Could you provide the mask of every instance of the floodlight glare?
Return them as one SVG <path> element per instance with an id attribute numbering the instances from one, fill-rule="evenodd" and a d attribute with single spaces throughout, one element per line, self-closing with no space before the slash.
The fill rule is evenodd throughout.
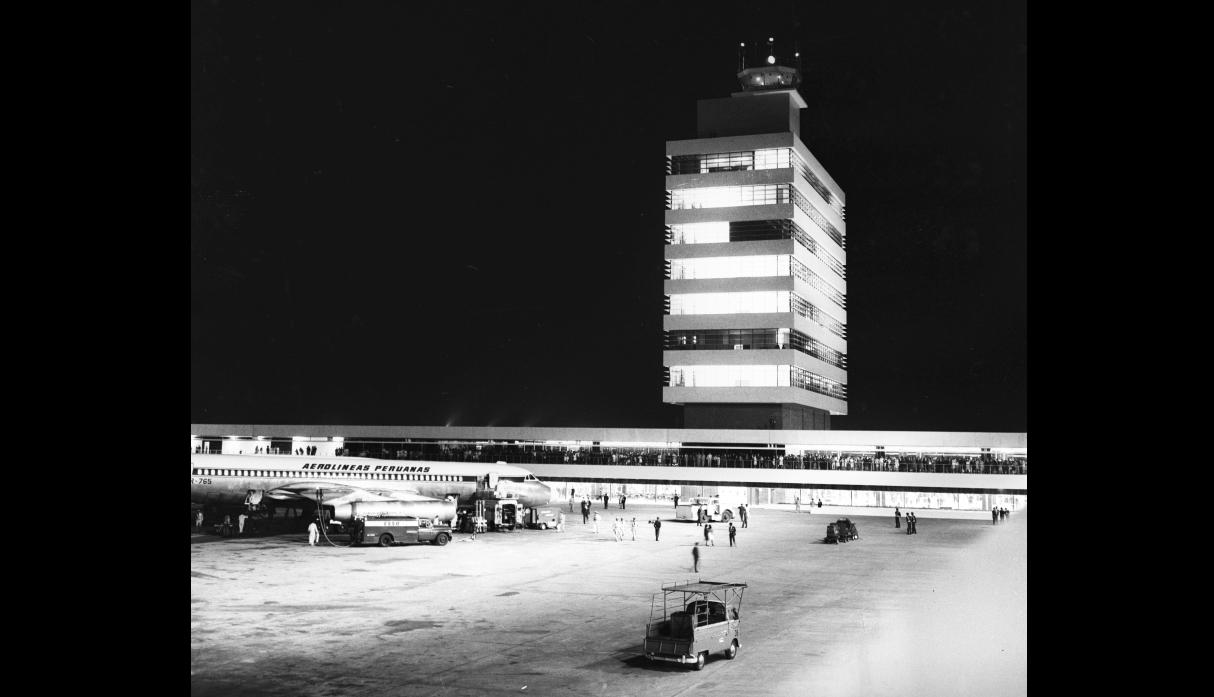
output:
<path id="1" fill-rule="evenodd" d="M 767 62 L 774 65 L 776 61 L 774 56 L 770 55 L 769 55 L 767 59 Z"/>

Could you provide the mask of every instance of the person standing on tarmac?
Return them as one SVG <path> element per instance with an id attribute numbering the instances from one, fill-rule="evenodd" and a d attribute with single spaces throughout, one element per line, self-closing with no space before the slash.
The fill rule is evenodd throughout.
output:
<path id="1" fill-rule="evenodd" d="M 901 514 L 899 509 L 896 505 L 894 513 L 895 523 L 895 529 L 900 528 L 900 524 Z"/>
<path id="2" fill-rule="evenodd" d="M 598 525 L 600 517 L 596 510 L 593 514 L 593 532 L 598 535 L 599 529 Z"/>
<path id="3" fill-rule="evenodd" d="M 581 504 L 581 510 L 583 518 L 583 524 L 587 524 L 589 517 L 589 506 L 587 501 L 583 500 Z"/>
<path id="4" fill-rule="evenodd" d="M 238 534 L 243 535 L 243 531 L 245 524 L 245 522 L 248 516 L 243 512 L 238 515 Z"/>
<path id="5" fill-rule="evenodd" d="M 729 523 L 728 530 L 729 545 L 732 547 L 736 545 L 735 536 L 736 538 L 736 528 L 731 520 Z"/>
<path id="6" fill-rule="evenodd" d="M 632 541 L 636 541 L 636 530 L 637 522 L 635 516 L 631 520 L 631 529 Z"/>
<path id="7" fill-rule="evenodd" d="M 660 532 L 661 524 L 660 517 L 655 517 L 653 524 L 655 532 L 655 541 L 660 541 Z"/>
<path id="8" fill-rule="evenodd" d="M 693 564 L 693 572 L 698 572 L 698 568 L 700 560 L 700 551 L 699 544 L 697 541 L 693 546 L 692 552 Z"/>
<path id="9" fill-rule="evenodd" d="M 204 521 L 204 515 L 201 508 L 196 514 L 195 520 L 197 528 L 201 529 Z"/>
<path id="10" fill-rule="evenodd" d="M 308 526 L 309 543 L 310 547 L 315 545 L 319 538 L 319 530 L 316 522 L 314 519 Z"/>

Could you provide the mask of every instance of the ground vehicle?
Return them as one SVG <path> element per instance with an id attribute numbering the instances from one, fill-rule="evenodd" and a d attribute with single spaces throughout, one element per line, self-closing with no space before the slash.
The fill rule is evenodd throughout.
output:
<path id="1" fill-rule="evenodd" d="M 678 585 L 663 586 L 661 594 L 654 594 L 644 642 L 644 654 L 648 659 L 694 665 L 696 671 L 703 668 L 710 653 L 721 652 L 730 660 L 736 656 L 739 646 L 740 607 L 743 593 L 748 584 L 700 581 Z"/>
<path id="2" fill-rule="evenodd" d="M 557 528 L 557 515 L 551 511 L 529 508 L 524 516 L 524 525 L 528 528 L 545 530 Z"/>
<path id="3" fill-rule="evenodd" d="M 444 545 L 451 540 L 451 527 L 442 523 L 435 525 L 431 519 L 420 519 L 410 516 L 371 516 L 363 518 L 356 518 L 350 527 L 351 543 L 355 547 L 365 543 L 377 544 L 384 547 L 399 543 L 418 543 L 429 542 L 436 545 Z"/>
<path id="4" fill-rule="evenodd" d="M 710 522 L 730 521 L 734 516 L 732 510 L 723 508 L 718 497 L 696 497 L 684 502 L 680 502 L 676 509 L 676 519 L 697 520 L 701 509 L 705 511 Z"/>
<path id="5" fill-rule="evenodd" d="M 464 526 L 465 531 L 470 532 L 475 529 L 475 518 L 482 518 L 486 521 L 488 530 L 493 531 L 511 531 L 523 524 L 521 512 L 521 502 L 515 497 L 486 497 L 476 499 L 473 506 L 464 506 L 459 509 Z"/>
<path id="6" fill-rule="evenodd" d="M 833 523 L 828 524 L 825 542 L 835 544 L 859 539 L 858 528 L 847 518 L 842 518 Z"/>

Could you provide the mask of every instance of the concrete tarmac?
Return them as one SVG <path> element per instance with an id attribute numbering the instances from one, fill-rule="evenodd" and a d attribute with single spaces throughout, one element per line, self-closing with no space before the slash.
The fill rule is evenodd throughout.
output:
<path id="1" fill-rule="evenodd" d="M 716 545 L 703 550 L 700 574 L 691 572 L 691 543 L 703 540 L 701 526 L 673 519 L 674 508 L 630 501 L 628 510 L 599 508 L 599 535 L 564 507 L 568 525 L 564 532 L 532 530 L 457 536 L 448 546 L 349 547 L 308 546 L 305 533 L 236 539 L 196 534 L 191 537 L 191 684 L 195 696 L 546 695 L 716 695 L 915 696 L 1022 695 L 1027 693 L 1027 513 L 994 526 L 988 517 L 933 517 L 931 511 L 919 511 L 919 535 L 907 536 L 889 517 L 846 513 L 858 525 L 862 539 L 837 546 L 822 543 L 827 523 L 839 517 L 825 507 L 809 513 L 756 508 L 750 528 L 738 528 L 738 547 L 729 548 L 726 524 L 714 524 Z M 665 584 L 697 579 L 749 583 L 742 602 L 741 648 L 735 660 L 714 656 L 702 671 L 646 660 L 640 652 L 652 596 Z M 616 542 L 609 527 L 614 516 L 638 519 L 636 541 Z M 648 522 L 657 514 L 664 519 L 659 542 Z"/>

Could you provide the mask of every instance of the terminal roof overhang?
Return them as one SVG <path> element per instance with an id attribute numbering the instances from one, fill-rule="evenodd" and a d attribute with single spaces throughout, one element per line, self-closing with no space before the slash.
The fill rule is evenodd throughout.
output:
<path id="1" fill-rule="evenodd" d="M 191 435 L 198 437 L 326 438 L 402 440 L 406 439 L 509 442 L 518 441 L 541 443 L 552 441 L 562 442 L 633 443 L 654 447 L 656 443 L 677 446 L 684 443 L 711 444 L 765 444 L 774 446 L 795 445 L 848 448 L 950 447 L 1015 449 L 1027 449 L 1027 433 L 923 431 L 768 430 L 724 429 L 681 429 L 533 427 L 318 425 L 200 424 L 191 424 Z"/>

